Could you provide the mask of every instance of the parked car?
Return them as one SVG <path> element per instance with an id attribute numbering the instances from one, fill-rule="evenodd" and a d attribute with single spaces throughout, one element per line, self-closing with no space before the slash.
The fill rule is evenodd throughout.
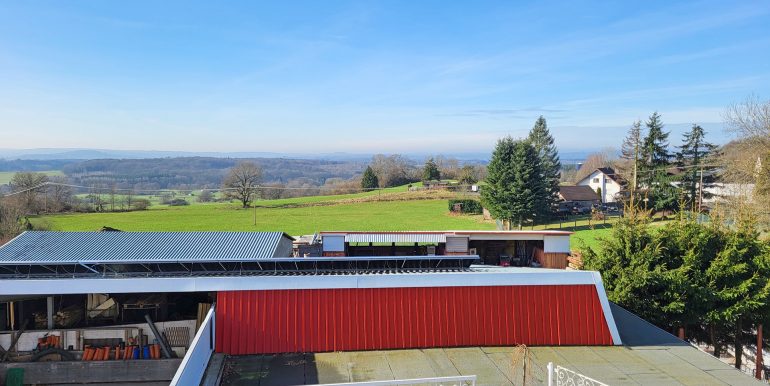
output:
<path id="1" fill-rule="evenodd" d="M 590 214 L 592 210 L 592 208 L 590 207 L 574 206 L 572 209 L 572 214 L 580 215 L 583 214 Z"/>

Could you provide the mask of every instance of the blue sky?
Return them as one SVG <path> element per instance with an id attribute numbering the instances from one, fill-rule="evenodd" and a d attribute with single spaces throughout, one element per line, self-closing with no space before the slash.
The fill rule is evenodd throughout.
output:
<path id="1" fill-rule="evenodd" d="M 714 142 L 727 141 L 720 118 L 726 106 L 752 95 L 770 99 L 770 1 L 640 2 L 512 2 L 388 1 L 227 2 L 147 1 L 0 1 L 0 148 L 74 147 L 200 151 L 353 152 L 487 152 L 501 135 L 524 136 L 540 114 L 545 116 L 561 150 L 618 147 L 629 125 L 657 110 L 672 131 L 672 144 L 678 143 L 682 130 L 697 122 L 708 129 Z"/>

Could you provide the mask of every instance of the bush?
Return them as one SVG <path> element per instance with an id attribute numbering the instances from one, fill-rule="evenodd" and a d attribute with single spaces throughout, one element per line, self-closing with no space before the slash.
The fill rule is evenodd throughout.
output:
<path id="1" fill-rule="evenodd" d="M 450 212 L 453 212 L 456 204 L 460 204 L 460 213 L 473 214 L 482 214 L 483 208 L 480 202 L 476 200 L 470 199 L 456 199 L 452 200 L 448 200 L 448 207 Z"/>
<path id="2" fill-rule="evenodd" d="M 151 204 L 149 200 L 145 199 L 134 199 L 132 203 L 133 210 L 146 210 L 150 205 Z"/>
<path id="3" fill-rule="evenodd" d="M 174 206 L 184 206 L 189 205 L 189 202 L 184 199 L 180 198 L 175 198 L 177 199 L 173 199 L 167 203 L 169 204 L 167 205 Z"/>

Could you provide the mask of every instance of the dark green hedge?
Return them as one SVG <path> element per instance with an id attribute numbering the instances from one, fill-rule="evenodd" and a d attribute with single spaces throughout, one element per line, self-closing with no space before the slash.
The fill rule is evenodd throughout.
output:
<path id="1" fill-rule="evenodd" d="M 448 207 L 449 211 L 453 211 L 455 204 L 461 204 L 461 212 L 469 214 L 482 214 L 483 210 L 481 203 L 479 201 L 471 199 L 456 199 L 452 200 L 448 200 Z"/>

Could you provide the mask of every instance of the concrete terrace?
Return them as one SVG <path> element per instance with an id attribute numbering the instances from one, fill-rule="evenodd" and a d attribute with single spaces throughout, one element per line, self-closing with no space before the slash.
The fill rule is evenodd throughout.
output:
<path id="1" fill-rule="evenodd" d="M 234 356 L 225 357 L 217 353 L 210 364 L 206 385 L 213 385 L 212 380 L 216 378 L 217 368 L 223 361 L 220 385 L 258 385 L 262 386 L 297 385 L 467 375 L 477 375 L 477 385 L 521 385 L 524 376 L 522 350 L 516 347 L 466 347 L 462 348 L 445 348 L 271 355 Z M 612 303 L 611 308 L 619 329 L 624 346 L 528 347 L 527 384 L 545 384 L 547 362 L 552 362 L 610 385 L 761 385 L 764 384 L 682 341 Z"/>
<path id="2" fill-rule="evenodd" d="M 228 357 L 225 361 L 221 385 L 295 385 L 465 375 L 478 375 L 477 385 L 521 385 L 523 379 L 522 352 L 515 347 L 470 347 L 466 348 L 422 349 L 378 351 Z M 528 372 L 528 383 L 541 384 L 545 382 L 545 369 L 548 362 L 556 363 L 610 385 L 761 385 L 758 381 L 689 346 L 581 347 L 529 347 L 532 368 Z"/>

